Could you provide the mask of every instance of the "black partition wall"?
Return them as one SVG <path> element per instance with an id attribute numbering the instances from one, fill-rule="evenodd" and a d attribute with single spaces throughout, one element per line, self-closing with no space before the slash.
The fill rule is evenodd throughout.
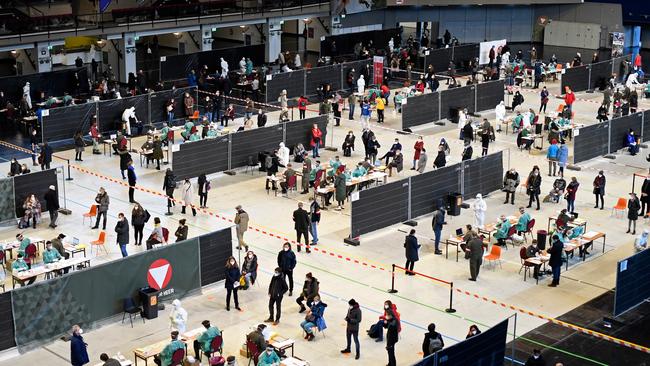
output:
<path id="1" fill-rule="evenodd" d="M 7 100 L 12 101 L 13 105 L 18 105 L 23 95 L 23 88 L 28 81 L 30 84 L 30 94 L 33 102 L 38 98 L 41 91 L 48 96 L 62 97 L 66 91 L 74 95 L 76 91 L 81 94 L 86 94 L 89 92 L 88 75 L 87 69 L 84 67 L 48 72 L 25 75 L 4 77 L 0 78 L 0 88 L 4 93 Z M 77 79 L 79 82 L 78 91 L 75 85 Z"/>
<path id="2" fill-rule="evenodd" d="M 36 171 L 28 174 L 15 176 L 13 177 L 14 185 L 14 197 L 16 212 L 16 217 L 23 217 L 24 213 L 23 204 L 29 195 L 34 194 L 40 201 L 43 213 L 45 212 L 46 204 L 44 198 L 44 194 L 49 190 L 49 186 L 53 185 L 58 193 L 58 182 L 56 168 L 40 171 Z"/>
<path id="3" fill-rule="evenodd" d="M 128 108 L 135 106 L 135 113 L 137 118 L 144 122 L 149 114 L 148 95 L 143 95 L 141 96 L 137 96 L 103 101 L 98 104 L 98 112 L 97 116 L 98 120 L 98 125 L 101 131 L 114 131 L 119 130 L 123 112 Z"/>
<path id="4" fill-rule="evenodd" d="M 327 136 L 328 116 L 318 116 L 316 117 L 309 118 L 302 120 L 298 120 L 284 123 L 285 131 L 285 137 L 284 142 L 287 147 L 291 149 L 300 143 L 307 149 L 310 149 L 311 135 L 313 124 L 317 124 L 323 134 L 322 139 L 322 145 L 327 141 Z"/>
<path id="5" fill-rule="evenodd" d="M 586 126 L 579 129 L 579 133 L 575 133 L 574 142 L 574 163 L 578 163 L 584 161 L 600 156 L 606 155 L 609 151 L 609 134 L 610 120 L 602 123 Z"/>
<path id="6" fill-rule="evenodd" d="M 646 141 L 650 140 L 650 109 L 645 111 L 644 110 L 643 120 L 642 141 Z"/>
<path id="7" fill-rule="evenodd" d="M 466 199 L 472 199 L 478 193 L 486 194 L 498 190 L 502 187 L 503 173 L 503 153 L 500 151 L 483 157 L 459 163 L 387 184 L 360 191 L 357 199 L 352 198 L 351 225 L 351 237 L 355 237 L 433 212 L 441 199 L 446 204 L 446 199 L 449 193 L 460 193 Z"/>
<path id="8" fill-rule="evenodd" d="M 88 134 L 93 117 L 97 114 L 97 103 L 87 103 L 61 108 L 55 108 L 44 111 L 41 121 L 42 134 L 44 141 L 55 141 L 73 138 L 74 133 L 81 131 L 85 137 Z"/>
<path id="9" fill-rule="evenodd" d="M 232 254 L 232 232 L 229 228 L 199 236 L 200 252 L 200 264 L 201 286 L 205 286 L 225 279 L 225 273 L 222 269 L 223 265 Z"/>
<path id="10" fill-rule="evenodd" d="M 611 60 L 590 64 L 591 70 L 589 89 L 592 90 L 597 89 L 604 90 L 612 74 L 613 66 L 613 61 Z"/>
<path id="11" fill-rule="evenodd" d="M 561 77 L 561 93 L 564 94 L 565 92 L 565 86 L 571 88 L 574 92 L 587 90 L 589 87 L 589 65 L 583 65 L 585 66 L 574 67 L 568 68 L 563 70 Z"/>
<path id="12" fill-rule="evenodd" d="M 321 56 L 331 56 L 335 57 L 340 55 L 342 50 L 352 50 L 357 43 L 361 42 L 364 44 L 368 44 L 371 40 L 375 49 L 388 50 L 388 45 L 391 38 L 393 38 L 396 45 L 400 29 L 392 28 L 390 29 L 386 29 L 352 33 L 328 36 L 320 42 L 320 48 Z M 332 42 L 335 42 L 337 51 L 332 52 Z"/>
<path id="13" fill-rule="evenodd" d="M 335 65 L 331 65 L 309 69 L 305 71 L 306 82 L 305 89 L 305 95 L 313 95 L 317 94 L 317 88 L 323 84 L 329 83 L 332 91 L 341 90 L 341 67 L 340 63 Z"/>
<path id="14" fill-rule="evenodd" d="M 254 65 L 260 65 L 264 63 L 265 59 L 265 44 L 253 45 L 205 51 L 188 54 L 167 56 L 160 63 L 160 79 L 165 81 L 169 80 L 184 79 L 193 70 L 198 73 L 199 69 L 206 65 L 211 72 L 221 69 L 220 62 L 220 57 L 229 63 L 229 70 L 237 70 L 242 57 L 250 58 Z"/>
<path id="15" fill-rule="evenodd" d="M 278 99 L 282 90 L 287 90 L 287 98 L 295 98 L 304 94 L 305 90 L 305 70 L 298 70 L 290 72 L 274 74 L 270 75 L 271 79 L 266 81 L 266 103 L 272 103 L 277 102 Z"/>
<path id="16" fill-rule="evenodd" d="M 407 103 L 402 105 L 402 129 L 408 128 L 433 122 L 441 119 L 440 116 L 440 92 L 435 92 L 432 93 L 407 98 Z"/>
<path id="17" fill-rule="evenodd" d="M 642 130 L 643 112 L 633 114 L 614 119 L 610 121 L 610 139 L 609 143 L 610 147 L 610 153 L 613 153 L 627 146 L 627 135 L 629 130 L 633 130 L 636 135 L 640 137 Z"/>
<path id="18" fill-rule="evenodd" d="M 476 95 L 476 104 L 475 111 L 482 111 L 486 110 L 493 109 L 504 99 L 505 81 L 503 80 L 499 80 L 483 83 L 477 84 Z"/>
<path id="19" fill-rule="evenodd" d="M 257 153 L 265 151 L 272 152 L 278 148 L 280 142 L 283 142 L 283 125 L 274 125 L 268 127 L 255 129 L 247 131 L 231 134 L 231 167 L 237 167 L 246 166 L 251 158 L 257 160 Z"/>
<path id="20" fill-rule="evenodd" d="M 448 118 L 453 115 L 452 109 L 456 109 L 467 108 L 469 113 L 473 113 L 476 111 L 475 100 L 476 95 L 475 93 L 476 89 L 475 85 L 466 86 L 457 88 L 449 89 L 441 93 L 440 98 L 441 98 L 440 105 L 440 118 L 443 119 Z"/>
<path id="21" fill-rule="evenodd" d="M 180 144 L 178 151 L 173 151 L 173 168 L 174 174 L 178 180 L 195 177 L 201 174 L 209 174 L 227 170 L 229 161 L 229 136 L 227 135 L 211 139 L 206 139 L 194 142 Z"/>
<path id="22" fill-rule="evenodd" d="M 582 66 L 568 68 L 564 70 L 561 76 L 561 91 L 564 92 L 566 86 L 570 87 L 574 92 L 597 89 L 604 89 L 608 80 L 614 73 L 618 75 L 622 75 L 622 64 L 623 60 L 630 60 L 630 55 L 620 57 L 591 64 L 587 64 Z"/>

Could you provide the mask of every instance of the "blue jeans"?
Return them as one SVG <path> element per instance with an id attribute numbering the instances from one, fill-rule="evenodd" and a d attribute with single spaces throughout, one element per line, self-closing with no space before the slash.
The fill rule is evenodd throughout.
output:
<path id="1" fill-rule="evenodd" d="M 118 245 L 120 246 L 121 253 L 123 257 L 127 257 L 128 255 L 126 247 L 126 244 L 122 244 Z"/>
<path id="2" fill-rule="evenodd" d="M 347 119 L 353 120 L 355 108 L 355 104 L 350 104 L 349 107 L 349 118 Z"/>
<path id="3" fill-rule="evenodd" d="M 558 266 L 556 266 L 552 267 L 552 274 L 553 278 L 552 282 L 556 284 L 559 284 L 561 269 L 562 266 L 560 265 Z"/>
<path id="4" fill-rule="evenodd" d="M 246 119 L 250 119 L 252 116 L 252 112 L 245 112 L 245 117 Z"/>
<path id="5" fill-rule="evenodd" d="M 221 119 L 221 110 L 218 108 L 214 108 L 212 112 L 213 118 L 214 116 L 214 121 L 220 121 Z"/>
<path id="6" fill-rule="evenodd" d="M 315 158 L 319 156 L 319 147 L 320 143 L 316 143 L 313 147 L 312 152 L 313 158 Z"/>
<path id="7" fill-rule="evenodd" d="M 173 122 L 174 118 L 174 113 L 172 112 L 168 112 L 167 114 L 168 122 Z"/>
<path id="8" fill-rule="evenodd" d="M 313 244 L 317 244 L 318 242 L 318 222 L 311 222 L 310 225 L 310 233 L 312 237 L 312 240 Z"/>
<path id="9" fill-rule="evenodd" d="M 567 199 L 567 211 L 571 213 L 572 212 L 574 212 L 575 208 L 575 200 L 571 200 Z"/>
<path id="10" fill-rule="evenodd" d="M 211 122 L 214 120 L 212 119 L 213 115 L 212 113 L 213 112 L 207 111 L 206 110 L 205 115 L 210 123 Z"/>
<path id="11" fill-rule="evenodd" d="M 439 250 L 439 246 L 441 235 L 442 227 L 438 227 L 433 229 L 435 237 L 435 251 L 437 251 Z"/>
<path id="12" fill-rule="evenodd" d="M 316 327 L 317 326 L 313 323 L 306 320 L 305 320 L 299 324 L 304 329 L 307 334 L 312 334 L 312 328 Z"/>

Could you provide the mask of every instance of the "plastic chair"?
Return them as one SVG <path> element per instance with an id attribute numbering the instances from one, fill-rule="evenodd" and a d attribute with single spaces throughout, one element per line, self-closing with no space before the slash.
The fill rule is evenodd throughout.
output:
<path id="1" fill-rule="evenodd" d="M 37 249 L 35 244 L 34 243 L 30 243 L 25 249 L 25 259 L 24 259 L 27 264 L 31 266 L 35 262 Z"/>
<path id="2" fill-rule="evenodd" d="M 297 176 L 294 175 L 290 177 L 287 183 L 287 190 L 289 191 L 293 190 L 297 190 Z"/>
<path id="3" fill-rule="evenodd" d="M 222 354 L 223 339 L 222 335 L 221 335 L 214 337 L 211 343 L 211 348 L 212 352 L 218 351 Z"/>
<path id="4" fill-rule="evenodd" d="M 506 240 L 510 240 L 511 244 L 512 242 L 513 247 L 515 247 L 515 241 L 513 238 L 516 232 L 516 226 L 514 225 L 512 225 L 509 229 L 508 231 Z M 506 244 L 506 250 L 507 248 L 507 242 Z"/>
<path id="5" fill-rule="evenodd" d="M 248 156 L 248 162 L 246 168 L 245 173 L 250 170 L 251 174 L 252 176 L 254 171 L 258 166 L 259 164 L 254 160 L 253 156 Z"/>
<path id="6" fill-rule="evenodd" d="M 6 255 L 4 250 L 0 250 L 0 264 L 5 275 L 6 277 L 6 269 L 5 267 Z"/>
<path id="7" fill-rule="evenodd" d="M 123 316 L 122 325 L 124 322 L 126 314 L 130 314 L 129 315 L 130 322 L 133 329 L 133 318 L 140 314 L 144 324 L 146 320 L 142 316 L 142 308 L 136 304 L 136 302 L 131 298 L 124 298 L 123 301 Z"/>
<path id="8" fill-rule="evenodd" d="M 199 115 L 199 111 L 197 110 L 195 111 L 194 111 L 192 116 L 188 117 L 188 119 L 193 120 L 198 120 L 200 116 Z"/>
<path id="9" fill-rule="evenodd" d="M 90 224 L 92 228 L 92 218 L 96 217 L 97 216 L 97 212 L 98 206 L 96 205 L 91 205 L 89 212 L 83 214 L 82 226 L 85 222 L 85 218 L 89 218 Z"/>
<path id="10" fill-rule="evenodd" d="M 258 363 L 258 361 L 260 353 L 256 344 L 253 342 L 247 339 L 246 343 L 247 349 L 247 356 L 249 359 L 248 366 L 250 366 L 252 361 L 256 366 Z"/>
<path id="11" fill-rule="evenodd" d="M 490 252 L 491 253 L 484 257 L 485 261 L 486 260 L 490 263 L 494 263 L 492 262 L 498 261 L 500 268 L 502 268 L 501 261 L 501 247 L 497 245 L 492 245 L 492 247 Z"/>
<path id="12" fill-rule="evenodd" d="M 559 104 L 557 108 L 556 107 L 556 112 L 560 113 L 564 110 L 565 106 L 564 104 Z"/>
<path id="13" fill-rule="evenodd" d="M 519 271 L 520 274 L 523 268 L 524 272 L 524 282 L 526 279 L 526 275 L 527 273 L 530 278 L 530 270 L 535 267 L 535 264 L 530 263 L 526 262 L 527 257 L 526 248 L 521 246 L 519 254 L 520 255 L 521 265 L 522 265 Z"/>
<path id="14" fill-rule="evenodd" d="M 172 355 L 172 357 L 171 362 L 169 366 L 177 366 L 182 365 L 183 361 L 185 357 L 185 350 L 183 349 L 177 349 Z"/>
<path id="15" fill-rule="evenodd" d="M 530 234 L 532 240 L 533 235 L 532 231 L 534 227 L 535 223 L 535 219 L 531 219 L 528 223 L 526 231 L 523 234 L 524 239 L 527 244 L 527 239 L 526 234 Z"/>
<path id="16" fill-rule="evenodd" d="M 616 213 L 620 211 L 620 213 L 621 211 L 624 215 L 627 208 L 627 200 L 624 197 L 618 198 L 617 204 L 612 208 L 613 214 L 615 214 L 616 217 L 617 216 Z"/>
<path id="17" fill-rule="evenodd" d="M 93 247 L 97 247 L 96 251 L 96 255 L 98 252 L 100 247 L 104 249 L 105 253 L 108 254 L 108 252 L 105 246 L 106 233 L 105 231 L 101 231 L 97 240 L 91 242 L 91 255 L 92 253 L 92 249 Z"/>

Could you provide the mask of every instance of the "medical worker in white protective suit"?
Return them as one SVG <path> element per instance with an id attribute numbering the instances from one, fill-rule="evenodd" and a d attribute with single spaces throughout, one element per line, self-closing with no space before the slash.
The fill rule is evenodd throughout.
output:
<path id="1" fill-rule="evenodd" d="M 186 310 L 181 306 L 180 300 L 176 299 L 172 303 L 172 309 L 169 317 L 170 321 L 170 329 L 178 330 L 179 333 L 182 334 L 186 331 L 186 325 L 188 318 L 188 314 Z"/>
<path id="2" fill-rule="evenodd" d="M 474 223 L 476 228 L 484 228 L 485 215 L 487 210 L 487 204 L 483 199 L 480 193 L 476 195 L 476 199 L 473 204 L 473 208 L 475 216 L 475 221 Z"/>

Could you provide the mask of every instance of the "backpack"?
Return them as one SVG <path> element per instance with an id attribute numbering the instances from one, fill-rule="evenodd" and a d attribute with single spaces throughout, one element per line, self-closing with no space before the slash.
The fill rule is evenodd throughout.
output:
<path id="1" fill-rule="evenodd" d="M 443 344 L 439 334 L 436 338 L 431 338 L 429 341 L 429 350 L 430 354 L 432 354 L 442 349 L 443 348 Z"/>
<path id="2" fill-rule="evenodd" d="M 210 181 L 206 181 L 205 188 L 206 192 L 210 191 L 211 189 L 211 185 Z"/>

